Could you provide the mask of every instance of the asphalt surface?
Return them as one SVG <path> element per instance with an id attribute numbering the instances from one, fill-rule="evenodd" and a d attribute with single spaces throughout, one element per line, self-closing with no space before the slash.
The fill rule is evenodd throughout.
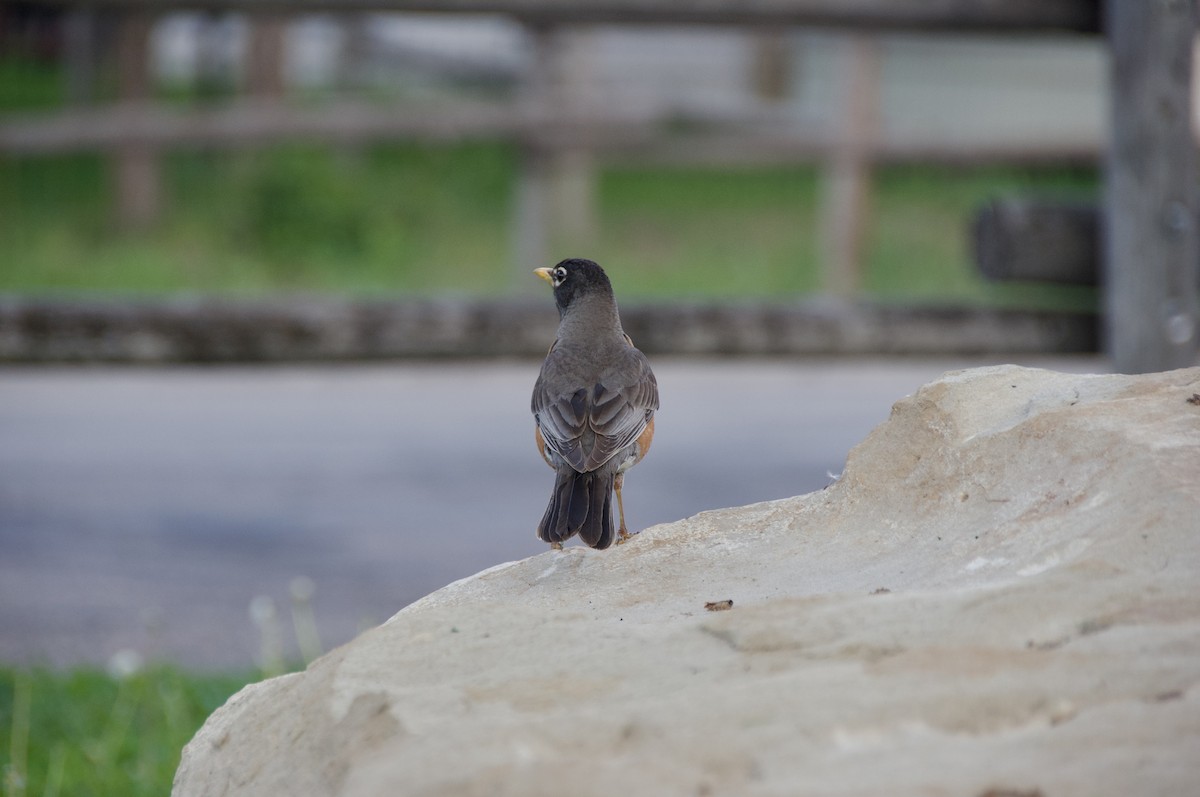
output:
<path id="1" fill-rule="evenodd" d="M 272 598 L 289 655 L 297 655 L 290 588 L 303 576 L 315 589 L 310 602 L 324 649 L 342 643 L 426 593 L 485 568 L 546 550 L 533 536 L 553 480 L 535 451 L 529 398 L 538 363 L 526 362 L 350 366 L 175 368 L 0 368 L 0 662 L 64 665 L 107 662 L 121 650 L 204 669 L 250 666 L 260 654 L 263 636 L 248 610 L 256 595 Z M 625 503 L 632 530 L 683 518 L 704 510 L 792 496 L 823 488 L 840 469 L 850 448 L 887 417 L 892 403 L 945 371 L 984 362 L 900 361 L 655 361 L 662 397 L 654 449 L 626 478 Z M 1075 371 L 1105 370 L 1101 360 L 1074 360 L 1026 363 Z"/>

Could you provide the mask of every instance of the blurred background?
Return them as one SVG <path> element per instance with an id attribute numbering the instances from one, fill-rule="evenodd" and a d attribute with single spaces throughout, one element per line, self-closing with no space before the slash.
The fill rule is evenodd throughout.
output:
<path id="1" fill-rule="evenodd" d="M 623 271 L 623 297 L 793 297 L 821 292 L 942 303 L 1090 308 L 1088 291 L 985 283 L 970 259 L 971 216 L 989 199 L 1031 191 L 1057 199 L 1094 199 L 1105 122 L 1106 68 L 1103 40 L 1083 35 L 854 34 L 781 27 L 602 25 L 528 25 L 513 17 L 365 14 L 127 13 L 8 2 L 2 14 L 0 246 L 5 253 L 0 290 L 34 294 L 88 292 L 274 295 L 281 291 L 386 296 L 454 293 L 488 297 L 529 291 L 528 266 L 581 250 Z"/>
<path id="2" fill-rule="evenodd" d="M 113 766 L 109 793 L 140 793 L 123 779 L 135 762 L 161 784 L 199 721 L 242 682 L 304 663 L 447 582 L 545 549 L 532 537 L 553 479 L 535 453 L 528 395 L 557 320 L 551 297 L 529 271 L 571 255 L 597 259 L 613 278 L 627 329 L 652 358 L 664 398 L 654 451 L 626 482 L 631 528 L 821 489 L 838 476 L 850 448 L 886 417 L 892 403 L 948 369 L 1008 361 L 1083 372 L 1111 368 L 1101 349 L 1100 226 L 1112 63 L 1094 3 L 1048 3 L 1039 11 L 984 2 L 949 12 L 873 9 L 866 20 L 818 19 L 815 27 L 739 10 L 704 20 L 652 3 L 624 15 L 586 13 L 609 4 L 491 3 L 494 14 L 372 13 L 279 3 L 113 3 L 7 2 L 0 6 L 0 663 L 9 690 L 0 696 L 0 748 L 14 751 L 6 769 L 50 790 Z M 89 741 L 54 743 L 57 713 L 86 693 L 100 728 Z M 132 730 L 166 739 L 161 750 L 139 748 Z"/>

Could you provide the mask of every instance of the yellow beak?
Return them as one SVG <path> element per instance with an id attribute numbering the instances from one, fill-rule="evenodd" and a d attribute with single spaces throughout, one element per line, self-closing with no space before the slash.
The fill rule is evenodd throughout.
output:
<path id="1" fill-rule="evenodd" d="M 552 270 L 549 268 L 539 268 L 532 271 L 536 275 L 549 283 L 553 283 Z"/>

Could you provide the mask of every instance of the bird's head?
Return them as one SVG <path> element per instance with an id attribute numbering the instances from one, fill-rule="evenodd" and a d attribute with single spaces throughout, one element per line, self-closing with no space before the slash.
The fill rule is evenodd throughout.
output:
<path id="1" fill-rule="evenodd" d="M 587 296 L 598 295 L 612 297 L 612 289 L 610 281 L 601 267 L 593 261 L 585 259 L 567 259 L 558 263 L 555 267 L 535 269 L 534 273 L 552 285 L 557 306 L 562 313 L 576 300 Z"/>

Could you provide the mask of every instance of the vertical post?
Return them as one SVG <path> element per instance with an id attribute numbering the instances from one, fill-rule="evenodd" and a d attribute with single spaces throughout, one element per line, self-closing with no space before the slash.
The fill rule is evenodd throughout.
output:
<path id="1" fill-rule="evenodd" d="M 754 91 L 757 97 L 768 102 L 780 102 L 788 97 L 791 87 L 792 57 L 788 28 L 756 31 L 754 35 L 753 74 Z"/>
<path id="2" fill-rule="evenodd" d="M 1111 55 L 1111 137 L 1106 164 L 1104 277 L 1107 350 L 1118 372 L 1150 372 L 1193 365 L 1197 352 L 1198 292 L 1200 288 L 1200 231 L 1198 227 L 1196 152 L 1191 130 L 1192 118 L 1190 85 L 1196 18 L 1193 0 L 1106 0 L 1104 16 Z"/>
<path id="3" fill-rule="evenodd" d="M 200 11 L 196 45 L 196 88 L 198 96 L 203 100 L 222 95 L 227 88 L 227 65 L 224 59 L 224 45 L 227 35 L 222 29 L 226 17 L 215 11 Z"/>
<path id="4" fill-rule="evenodd" d="M 548 264 L 549 253 L 548 238 L 547 209 L 549 202 L 547 195 L 545 169 L 545 157 L 537 150 L 536 145 L 522 141 L 520 147 L 517 180 L 515 192 L 513 227 L 513 258 L 515 270 L 514 283 L 518 290 L 532 291 L 527 278 L 530 270 Z"/>
<path id="5" fill-rule="evenodd" d="M 520 151 L 513 214 L 513 259 L 515 268 L 514 283 L 520 289 L 530 290 L 525 277 L 529 269 L 545 265 L 549 255 L 547 209 L 549 204 L 546 174 L 546 157 L 536 134 L 521 136 L 518 143 Z M 553 33 L 551 29 L 538 25 L 529 25 L 527 29 L 533 53 L 533 60 L 523 86 L 520 106 L 522 114 L 532 118 L 534 126 L 539 128 L 548 114 L 550 70 L 549 40 Z"/>
<path id="6" fill-rule="evenodd" d="M 65 64 L 66 94 L 68 103 L 75 106 L 89 105 L 94 101 L 98 44 L 97 28 L 97 12 L 93 9 L 73 8 L 67 11 L 63 31 L 65 54 Z"/>
<path id="7" fill-rule="evenodd" d="M 127 230 L 138 230 L 150 227 L 158 220 L 161 211 L 162 193 L 158 153 L 144 141 L 128 140 L 116 151 L 114 165 L 118 225 Z M 121 14 L 117 36 L 117 58 L 118 96 L 121 103 L 134 112 L 149 100 L 151 93 L 149 65 L 149 42 L 152 20 L 149 14 L 136 11 Z"/>
<path id="8" fill-rule="evenodd" d="M 336 87 L 338 91 L 347 93 L 361 88 L 363 84 L 363 72 L 369 53 L 371 21 L 367 14 L 360 12 L 343 12 L 338 18 L 342 33 L 342 45 L 338 57 Z"/>
<path id="9" fill-rule="evenodd" d="M 346 11 L 339 14 L 337 20 L 342 36 L 341 46 L 338 53 L 335 76 L 335 90 L 343 97 L 357 92 L 366 86 L 366 70 L 369 64 L 373 18 L 365 12 Z M 334 155 L 340 168 L 352 169 L 364 166 L 364 153 L 368 150 L 363 142 L 341 139 L 334 145 Z"/>
<path id="10" fill-rule="evenodd" d="M 280 99 L 284 90 L 283 68 L 284 43 L 286 28 L 286 18 L 281 14 L 261 13 L 251 16 L 248 47 L 246 55 L 246 71 L 245 86 L 248 93 L 256 99 Z"/>
<path id="11" fill-rule="evenodd" d="M 535 54 L 533 70 L 526 88 L 526 108 L 544 133 L 523 141 L 521 172 L 517 189 L 515 258 L 519 272 L 524 272 L 556 255 L 551 251 L 559 247 L 585 245 L 593 239 L 596 231 L 595 188 L 595 158 L 591 150 L 560 132 L 565 126 L 568 130 L 585 122 L 591 113 L 590 92 L 590 63 L 587 32 L 544 27 L 531 28 Z"/>
<path id="12" fill-rule="evenodd" d="M 855 35 L 846 40 L 840 57 L 841 89 L 841 115 L 829 158 L 824 167 L 822 207 L 824 285 L 829 294 L 849 298 L 861 290 L 864 241 L 870 212 L 872 159 L 878 124 L 880 58 L 876 41 L 867 35 Z"/>

